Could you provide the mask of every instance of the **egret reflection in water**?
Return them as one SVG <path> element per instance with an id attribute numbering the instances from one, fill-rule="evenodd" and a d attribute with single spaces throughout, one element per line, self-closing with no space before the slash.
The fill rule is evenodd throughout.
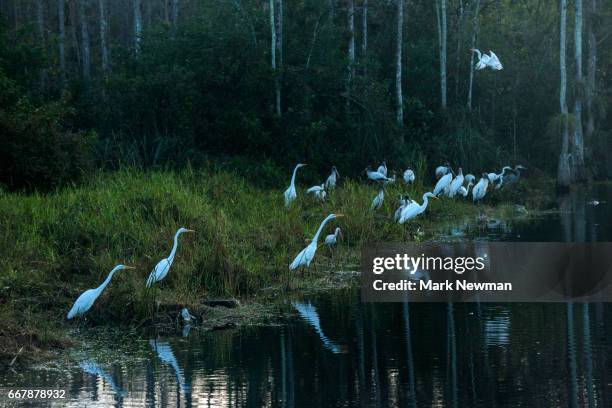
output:
<path id="1" fill-rule="evenodd" d="M 315 330 L 323 343 L 324 347 L 336 354 L 345 353 L 346 351 L 344 347 L 330 340 L 324 333 L 321 327 L 320 319 L 315 307 L 311 304 L 294 301 L 292 303 L 293 307 L 297 310 L 301 317 L 309 323 Z"/>
<path id="2" fill-rule="evenodd" d="M 79 364 L 82 370 L 89 374 L 97 376 L 110 386 L 114 394 L 120 396 L 125 396 L 126 393 L 116 384 L 111 375 L 104 371 L 97 363 L 92 360 L 82 360 Z"/>
<path id="3" fill-rule="evenodd" d="M 171 366 L 175 373 L 177 380 L 178 384 L 185 394 L 191 393 L 191 388 L 185 381 L 183 373 L 179 366 L 176 358 L 169 343 L 162 341 L 150 339 L 149 342 L 151 346 L 161 360 L 165 363 Z"/>

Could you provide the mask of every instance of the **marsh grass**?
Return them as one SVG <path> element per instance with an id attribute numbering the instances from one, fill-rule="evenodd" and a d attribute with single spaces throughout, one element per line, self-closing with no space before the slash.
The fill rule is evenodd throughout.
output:
<path id="1" fill-rule="evenodd" d="M 415 222 L 400 226 L 391 221 L 400 193 L 407 192 L 420 203 L 425 188 L 421 185 L 406 188 L 400 181 L 387 188 L 383 207 L 375 212 L 369 208 L 378 188 L 372 185 L 344 179 L 324 204 L 316 203 L 300 185 L 297 201 L 288 210 L 283 206 L 282 189 L 272 190 L 259 188 L 239 177 L 227 172 L 196 171 L 189 168 L 179 172 L 168 171 L 146 172 L 129 169 L 110 174 L 100 174 L 82 185 L 69 187 L 47 194 L 0 193 L 0 318 L 4 325 L 0 332 L 0 347 L 4 354 L 17 352 L 12 349 L 16 334 L 43 344 L 61 335 L 57 331 L 66 327 L 65 316 L 77 296 L 85 290 L 99 285 L 115 264 L 122 263 L 138 267 L 135 271 L 125 270 L 118 273 L 87 316 L 91 322 L 109 324 L 136 324 L 152 314 L 152 292 L 145 290 L 145 279 L 158 261 L 169 254 L 176 229 L 183 226 L 197 230 L 195 234 L 184 234 L 180 237 L 178 252 L 169 274 L 155 289 L 155 297 L 161 303 L 189 305 L 211 296 L 250 296 L 260 289 L 296 279 L 288 271 L 289 262 L 311 239 L 322 219 L 332 211 L 346 215 L 327 226 L 322 238 L 339 224 L 345 236 L 336 252 L 336 259 L 346 259 L 347 251 L 358 249 L 364 242 L 412 240 L 417 227 L 426 233 L 422 240 L 430 237 L 441 220 L 475 215 L 478 211 L 492 211 L 486 206 L 474 207 L 469 200 L 433 199 L 426 213 Z M 330 266 L 328 251 L 322 251 L 316 261 Z M 500 203 L 503 194 L 492 193 L 489 202 Z M 515 199 L 521 195 L 503 193 Z"/>

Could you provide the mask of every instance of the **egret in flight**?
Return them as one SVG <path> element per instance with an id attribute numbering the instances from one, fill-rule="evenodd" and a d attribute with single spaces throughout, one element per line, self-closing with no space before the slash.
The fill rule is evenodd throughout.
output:
<path id="1" fill-rule="evenodd" d="M 342 236 L 341 229 L 340 227 L 337 227 L 334 233 L 332 234 L 327 235 L 325 239 L 325 245 L 326 245 L 331 248 L 331 247 L 336 245 L 338 240 L 338 238 Z"/>
<path id="2" fill-rule="evenodd" d="M 174 259 L 178 245 L 178 238 L 180 234 L 188 232 L 194 232 L 196 231 L 180 227 L 175 234 L 173 247 L 170 254 L 167 258 L 163 259 L 156 265 L 154 269 L 150 274 L 148 278 L 146 283 L 146 287 L 149 288 L 156 282 L 160 281 L 166 277 L 168 273 Z"/>
<path id="3" fill-rule="evenodd" d="M 93 305 L 102 292 L 110 282 L 115 272 L 124 269 L 135 269 L 134 267 L 126 266 L 121 264 L 114 267 L 110 272 L 107 277 L 101 285 L 94 289 L 89 289 L 84 292 L 78 297 L 73 306 L 68 313 L 67 319 L 71 319 L 75 317 L 84 315 Z"/>
<path id="4" fill-rule="evenodd" d="M 423 204 L 419 205 L 416 201 L 412 201 L 411 203 L 407 204 L 405 208 L 402 210 L 401 215 L 399 221 L 400 224 L 404 224 L 407 221 L 416 218 L 420 214 L 424 212 L 428 205 L 428 197 L 437 198 L 432 192 L 427 192 L 423 194 Z"/>
<path id="5" fill-rule="evenodd" d="M 403 172 L 403 179 L 405 183 L 409 185 L 414 183 L 415 179 L 415 175 L 413 170 L 409 168 Z"/>
<path id="6" fill-rule="evenodd" d="M 289 270 L 295 270 L 301 267 L 309 267 L 315 255 L 317 249 L 318 241 L 320 235 L 323 229 L 328 222 L 332 220 L 343 216 L 343 214 L 330 214 L 322 221 L 317 231 L 311 241 L 309 245 L 300 252 L 289 266 Z"/>
<path id="7" fill-rule="evenodd" d="M 457 176 L 453 179 L 450 185 L 449 192 L 449 197 L 454 197 L 462 186 L 464 181 L 464 177 L 463 175 L 462 168 L 460 168 L 459 167 Z"/>
<path id="8" fill-rule="evenodd" d="M 371 205 L 371 209 L 373 210 L 377 210 L 381 208 L 384 200 L 384 189 L 380 188 L 378 193 L 373 200 Z"/>
<path id="9" fill-rule="evenodd" d="M 337 181 L 340 176 L 335 166 L 332 166 L 330 175 L 327 179 L 325 183 L 325 188 L 328 190 L 334 189 L 336 185 Z"/>
<path id="10" fill-rule="evenodd" d="M 387 176 L 378 171 L 372 171 L 371 167 L 369 165 L 365 170 L 365 171 L 367 175 L 368 179 L 378 182 L 387 182 L 391 180 L 392 179 L 387 178 Z"/>
<path id="11" fill-rule="evenodd" d="M 488 67 L 494 70 L 502 70 L 503 68 L 502 64 L 497 56 L 493 51 L 489 50 L 490 56 L 485 53 L 481 53 L 479 49 L 469 49 L 473 52 L 476 53 L 479 60 L 478 61 L 475 66 L 475 70 L 480 70 L 484 69 Z"/>
<path id="12" fill-rule="evenodd" d="M 487 173 L 483 173 L 481 178 L 477 184 L 476 184 L 472 190 L 472 195 L 474 204 L 475 203 L 477 203 L 483 199 L 486 194 L 487 188 L 488 188 L 489 180 Z"/>
<path id="13" fill-rule="evenodd" d="M 500 178 L 500 182 L 496 188 L 499 188 L 503 186 L 509 185 L 513 185 L 517 183 L 523 170 L 527 168 L 519 164 L 514 169 L 510 169 L 507 173 L 509 174 L 503 174 Z"/>
<path id="14" fill-rule="evenodd" d="M 452 171 L 450 167 L 447 167 L 447 173 L 440 178 L 436 184 L 432 193 L 436 196 L 441 195 L 439 194 L 446 191 L 449 189 L 453 176 Z"/>
<path id="15" fill-rule="evenodd" d="M 325 184 L 321 184 L 319 187 L 319 185 L 311 187 L 307 190 L 308 195 L 309 194 L 313 194 L 315 198 L 319 201 L 323 202 L 325 200 L 326 194 L 325 188 Z"/>
<path id="16" fill-rule="evenodd" d="M 295 166 L 289 187 L 285 190 L 284 194 L 285 206 L 288 207 L 297 197 L 297 195 L 295 185 L 295 181 L 297 170 L 302 167 L 306 166 L 306 164 L 305 164 L 300 163 Z"/>

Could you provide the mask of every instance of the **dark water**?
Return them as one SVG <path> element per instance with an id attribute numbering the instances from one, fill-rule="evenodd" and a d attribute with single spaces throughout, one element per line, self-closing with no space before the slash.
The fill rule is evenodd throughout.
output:
<path id="1" fill-rule="evenodd" d="M 288 313 L 285 324 L 269 327 L 247 327 L 201 334 L 194 330 L 181 336 L 146 339 L 122 335 L 98 333 L 83 349 L 68 351 L 55 362 L 32 368 L 25 372 L 0 374 L 0 383 L 5 387 L 67 389 L 67 399 L 60 404 L 75 406 L 309 406 L 503 407 L 532 406 L 612 407 L 612 306 L 605 304 L 370 304 L 360 302 L 358 288 L 351 288 L 303 298 L 288 299 L 280 307 Z M 535 218 L 524 216 L 510 222 L 491 219 L 470 220 L 449 226 L 446 231 L 448 239 L 477 239 L 533 241 L 608 241 L 612 238 L 612 189 L 596 186 L 567 197 L 559 204 L 562 211 Z M 605 202 L 595 206 L 587 203 L 594 199 Z"/>

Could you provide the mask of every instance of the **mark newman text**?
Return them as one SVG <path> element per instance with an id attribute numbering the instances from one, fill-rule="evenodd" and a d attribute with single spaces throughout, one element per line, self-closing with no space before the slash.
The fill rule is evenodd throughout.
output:
<path id="1" fill-rule="evenodd" d="M 512 283 L 508 282 L 469 282 L 465 280 L 456 280 L 453 282 L 447 280 L 443 282 L 437 282 L 430 280 L 413 281 L 404 279 L 397 282 L 385 282 L 382 280 L 375 280 L 373 283 L 373 289 L 377 291 L 512 291 Z"/>

